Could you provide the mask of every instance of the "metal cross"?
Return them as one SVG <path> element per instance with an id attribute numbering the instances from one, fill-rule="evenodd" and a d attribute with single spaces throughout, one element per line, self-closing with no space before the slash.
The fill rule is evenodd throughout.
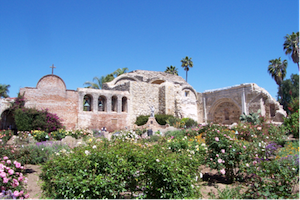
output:
<path id="1" fill-rule="evenodd" d="M 56 68 L 54 65 L 53 63 L 52 66 L 49 67 L 52 68 L 52 75 L 53 73 L 53 69 Z"/>

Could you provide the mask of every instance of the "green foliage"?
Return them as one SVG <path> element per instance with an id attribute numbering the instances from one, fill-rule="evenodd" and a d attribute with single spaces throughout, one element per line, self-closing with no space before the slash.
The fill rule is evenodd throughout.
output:
<path id="1" fill-rule="evenodd" d="M 253 113 L 249 113 L 249 115 L 246 115 L 244 112 L 240 117 L 240 121 L 243 122 L 247 122 L 255 124 L 259 124 L 260 122 L 260 111 L 259 109 L 256 113 L 252 112 Z"/>
<path id="2" fill-rule="evenodd" d="M 139 126 L 146 124 L 150 116 L 151 115 L 141 115 L 137 117 L 135 124 Z"/>
<path id="3" fill-rule="evenodd" d="M 292 106 L 288 106 L 293 102 L 293 100 L 299 99 L 299 76 L 298 74 L 291 74 L 291 75 L 290 79 L 288 79 L 284 80 L 278 89 L 278 97 L 277 99 L 280 104 L 283 105 L 284 110 L 289 114 L 293 113 L 294 112 L 299 109 L 297 109 L 295 107 L 294 111 L 292 111 L 288 108 Z M 299 106 L 299 100 L 298 101 L 298 108 Z M 280 95 L 280 91 L 282 95 L 281 97 Z M 296 101 L 295 104 L 297 104 Z"/>
<path id="4" fill-rule="evenodd" d="M 174 66 L 170 65 L 170 67 L 167 66 L 166 71 L 165 69 L 165 73 L 176 75 L 178 75 L 178 69 Z"/>
<path id="5" fill-rule="evenodd" d="M 50 133 L 53 139 L 58 140 L 60 140 L 66 137 L 67 133 L 68 132 L 64 129 L 57 129 L 59 130 Z"/>
<path id="6" fill-rule="evenodd" d="M 3 130 L 1 131 L 0 129 L 0 144 L 4 144 L 5 145 L 9 139 L 13 136 L 13 131 L 11 130 Z"/>
<path id="7" fill-rule="evenodd" d="M 88 146 L 74 148 L 72 153 L 57 156 L 43 165 L 41 177 L 43 181 L 42 189 L 47 197 L 52 198 L 87 198 L 91 199 L 104 198 L 125 198 L 124 194 L 128 194 L 127 198 L 187 198 L 195 196 L 199 189 L 195 186 L 195 177 L 194 173 L 197 169 L 199 165 L 197 159 L 190 159 L 189 154 L 185 153 L 177 154 L 170 151 L 163 150 L 161 145 L 148 146 L 115 139 L 114 144 L 106 141 Z"/>
<path id="8" fill-rule="evenodd" d="M 41 130 L 49 132 L 50 131 L 54 131 L 60 128 L 62 128 L 62 125 L 59 118 L 56 114 L 49 113 L 47 109 L 45 110 L 38 110 L 35 108 L 19 108 L 14 111 L 14 116 L 16 125 L 18 130 L 21 131 Z"/>
<path id="9" fill-rule="evenodd" d="M 89 130 L 77 129 L 78 130 L 74 130 L 66 131 L 66 136 L 70 136 L 76 139 L 82 138 L 85 139 L 85 138 L 93 135 L 93 131 Z M 64 130 L 60 130 L 63 132 L 64 132 Z"/>
<path id="10" fill-rule="evenodd" d="M 181 124 L 181 119 L 180 119 L 176 117 L 172 116 L 173 117 L 169 117 L 166 121 L 166 123 L 170 125 L 171 126 L 178 128 L 182 128 L 183 126 L 182 122 Z"/>
<path id="11" fill-rule="evenodd" d="M 289 132 L 291 135 L 292 133 L 294 138 L 299 138 L 299 114 L 300 113 L 296 112 L 292 114 L 291 115 L 284 119 L 284 124 L 286 128 Z"/>
<path id="12" fill-rule="evenodd" d="M 219 170 L 221 174 L 225 174 L 227 179 L 231 182 L 235 180 L 239 177 L 240 173 L 244 170 L 246 164 L 249 163 L 251 158 L 249 153 L 251 145 L 247 141 L 239 140 L 235 137 L 235 132 L 227 129 L 227 127 L 222 126 L 210 125 L 210 127 L 207 131 L 205 141 L 208 148 L 208 153 L 207 162 L 209 166 L 213 169 Z"/>
<path id="13" fill-rule="evenodd" d="M 165 121 L 169 118 L 174 116 L 170 115 L 162 114 L 157 114 L 156 113 L 155 118 L 158 124 L 162 125 L 166 125 L 167 122 Z"/>
<path id="14" fill-rule="evenodd" d="M 291 104 L 290 102 L 288 108 L 291 114 L 295 113 L 296 112 L 300 109 L 300 97 L 296 97 L 298 98 L 293 99 L 295 98 L 292 99 Z"/>
<path id="15" fill-rule="evenodd" d="M 185 136 L 185 131 L 183 130 L 177 130 L 175 131 L 169 131 L 165 133 L 165 137 L 168 137 L 166 138 L 171 137 L 173 136 L 174 137 L 181 137 L 181 138 Z"/>
<path id="16" fill-rule="evenodd" d="M 187 128 L 196 127 L 198 124 L 196 121 L 190 118 L 182 118 L 181 121 L 182 125 L 183 123 L 186 129 Z"/>
<path id="17" fill-rule="evenodd" d="M 5 98 L 9 97 L 8 92 L 9 94 L 9 89 L 7 89 L 11 86 L 10 85 L 0 84 L 0 98 L 3 98 L 1 97 Z"/>
<path id="18" fill-rule="evenodd" d="M 248 173 L 253 175 L 251 178 L 250 186 L 243 196 L 248 199 L 265 199 L 263 198 L 272 199 L 279 199 L 283 198 L 285 199 L 298 198 L 298 194 L 293 194 L 293 189 L 299 181 L 299 159 L 297 163 L 297 161 L 291 157 L 269 161 L 265 161 L 259 162 L 255 164 L 249 168 Z"/>

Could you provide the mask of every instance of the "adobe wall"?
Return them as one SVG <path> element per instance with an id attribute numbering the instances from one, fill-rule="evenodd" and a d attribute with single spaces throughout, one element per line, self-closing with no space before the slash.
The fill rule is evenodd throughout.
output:
<path id="1" fill-rule="evenodd" d="M 20 89 L 20 94 L 23 94 L 25 91 L 25 101 L 26 99 L 25 107 L 33 107 L 39 109 L 48 109 L 49 112 L 57 114 L 60 119 L 63 119 L 62 123 L 69 129 L 74 129 L 76 128 L 78 112 L 77 106 L 78 104 L 78 96 L 76 91 L 67 90 L 64 81 L 59 77 L 55 75 L 46 75 L 39 80 L 35 88 L 26 87 Z"/>

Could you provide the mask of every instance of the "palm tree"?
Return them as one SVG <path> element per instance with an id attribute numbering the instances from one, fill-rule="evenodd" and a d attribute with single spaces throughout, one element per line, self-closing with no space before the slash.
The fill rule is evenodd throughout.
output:
<path id="1" fill-rule="evenodd" d="M 10 85 L 0 84 L 0 99 L 1 97 L 6 98 L 10 96 L 6 93 L 9 93 L 8 87 L 9 89 Z"/>
<path id="2" fill-rule="evenodd" d="M 102 76 L 101 78 L 97 77 L 94 77 L 93 80 L 95 82 L 87 81 L 83 84 L 86 85 L 87 85 L 88 88 L 98 89 L 102 89 L 103 79 L 104 77 Z"/>
<path id="3" fill-rule="evenodd" d="M 291 54 L 291 57 L 294 63 L 296 63 L 298 66 L 298 71 L 299 69 L 299 32 L 295 33 L 293 32 L 291 35 L 287 34 L 284 38 L 285 38 L 285 41 L 283 45 L 283 49 L 285 50 L 285 54 L 287 55 Z"/>
<path id="4" fill-rule="evenodd" d="M 170 67 L 167 67 L 167 70 L 166 68 L 165 73 L 173 74 L 174 75 L 178 75 L 178 69 L 174 66 L 170 65 Z"/>
<path id="5" fill-rule="evenodd" d="M 125 73 L 127 73 L 128 69 L 129 68 L 120 68 L 118 69 L 112 73 L 112 74 L 116 76 L 116 77 L 121 75 Z"/>
<path id="6" fill-rule="evenodd" d="M 190 58 L 187 56 L 181 60 L 182 64 L 181 67 L 184 67 L 184 69 L 186 72 L 186 83 L 187 81 L 187 75 L 190 67 L 193 67 L 193 63 L 191 59 L 193 58 Z"/>
<path id="7" fill-rule="evenodd" d="M 268 71 L 269 73 L 275 81 L 278 86 L 279 86 L 279 90 L 280 90 L 282 82 L 286 75 L 286 69 L 288 64 L 286 59 L 282 63 L 281 61 L 281 57 L 278 58 L 280 59 L 274 59 L 269 61 Z M 282 99 L 282 92 L 280 91 L 278 91 L 281 97 Z"/>

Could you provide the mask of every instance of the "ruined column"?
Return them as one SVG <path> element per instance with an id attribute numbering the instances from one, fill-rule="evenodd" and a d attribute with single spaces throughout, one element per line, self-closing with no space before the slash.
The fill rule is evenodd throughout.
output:
<path id="1" fill-rule="evenodd" d="M 206 105 L 206 99 L 207 98 L 203 97 L 203 106 L 204 110 L 203 108 L 204 112 L 204 122 L 207 123 L 207 118 Z"/>
<path id="2" fill-rule="evenodd" d="M 247 111 L 246 103 L 245 96 L 245 92 L 243 87 L 242 98 L 241 97 L 242 101 L 242 113 L 248 114 Z"/>

